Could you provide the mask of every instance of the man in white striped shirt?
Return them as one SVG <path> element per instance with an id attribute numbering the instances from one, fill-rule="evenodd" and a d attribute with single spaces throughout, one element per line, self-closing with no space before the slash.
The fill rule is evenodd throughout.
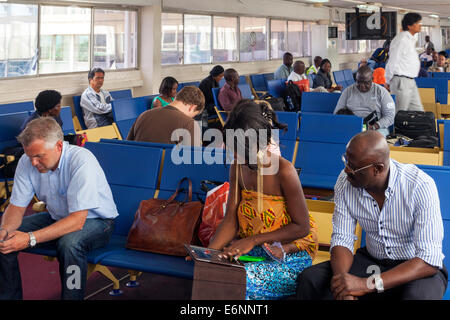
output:
<path id="1" fill-rule="evenodd" d="M 297 293 L 298 299 L 407 299 L 441 299 L 447 287 L 447 271 L 443 263 L 442 243 L 443 239 L 443 225 L 438 194 L 434 180 L 414 165 L 400 163 L 389 158 L 389 148 L 383 136 L 379 132 L 371 130 L 356 135 L 349 143 L 343 158 L 345 166 L 335 185 L 335 208 L 333 216 L 333 231 L 331 239 L 331 260 L 308 268 L 299 275 Z M 366 247 L 361 248 L 353 255 L 354 243 L 356 239 L 355 228 L 358 222 L 366 233 Z"/>

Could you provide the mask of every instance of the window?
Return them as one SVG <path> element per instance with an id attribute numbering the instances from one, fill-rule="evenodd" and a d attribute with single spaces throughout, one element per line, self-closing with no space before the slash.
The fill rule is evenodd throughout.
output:
<path id="1" fill-rule="evenodd" d="M 305 22 L 304 24 L 303 37 L 302 36 L 303 42 L 303 56 L 311 56 L 312 54 L 311 55 L 312 31 L 312 26 L 317 24 L 313 22 Z"/>
<path id="2" fill-rule="evenodd" d="M 365 53 L 370 51 L 369 40 L 358 40 L 358 53 Z"/>
<path id="3" fill-rule="evenodd" d="M 39 73 L 43 74 L 50 73 L 70 72 L 79 71 L 86 71 L 90 69 L 90 50 L 91 18 L 91 9 L 87 8 L 54 6 L 41 6 L 41 14 L 40 43 L 41 51 L 46 54 L 39 59 Z"/>
<path id="4" fill-rule="evenodd" d="M 428 26 L 422 26 L 421 28 L 421 32 L 418 33 L 418 40 L 416 44 L 417 47 L 424 47 L 425 43 L 425 36 L 429 35 L 431 39 L 431 35 L 432 27 Z M 431 40 L 433 43 L 432 39 Z"/>
<path id="5" fill-rule="evenodd" d="M 211 16 L 195 15 L 184 15 L 184 64 L 207 63 L 211 63 Z"/>
<path id="6" fill-rule="evenodd" d="M 213 16 L 213 62 L 219 62 L 236 61 L 238 60 L 237 43 L 237 17 L 223 17 Z"/>
<path id="7" fill-rule="evenodd" d="M 240 17 L 240 61 L 246 61 L 267 60 L 267 19 L 263 18 L 247 17 Z"/>
<path id="8" fill-rule="evenodd" d="M 38 56 L 37 43 L 38 9 L 38 5 L 12 4 L 0 4 L 0 78 L 5 77 L 12 77 L 36 74 L 36 64 Z"/>
<path id="9" fill-rule="evenodd" d="M 270 55 L 271 59 L 281 59 L 284 53 L 288 51 L 287 45 L 288 41 L 287 37 L 288 31 L 287 20 L 270 20 L 271 28 L 270 35 L 271 33 L 270 42 L 270 49 L 271 47 Z"/>
<path id="10" fill-rule="evenodd" d="M 314 22 L 293 21 L 252 17 L 234 17 L 207 15 L 200 15 L 177 13 L 162 13 L 161 57 L 162 65 L 185 64 L 216 63 L 241 61 L 243 62 L 273 59 L 281 59 L 285 52 L 290 52 L 296 57 L 311 56 L 311 28 Z M 105 41 L 96 37 L 94 45 L 99 52 L 104 52 L 106 49 L 96 42 Z M 268 31 L 270 22 L 270 34 Z"/>
<path id="11" fill-rule="evenodd" d="M 132 68 L 136 66 L 136 56 L 137 41 L 136 37 L 137 19 L 137 12 L 133 11 L 105 10 L 94 9 L 94 57 L 93 66 L 105 69 L 113 69 Z M 86 45 L 89 42 L 82 42 Z"/>
<path id="12" fill-rule="evenodd" d="M 354 53 L 358 53 L 359 48 L 359 44 L 358 41 L 360 40 L 346 40 L 345 29 L 345 24 L 338 24 L 338 38 L 339 46 L 338 53 L 343 54 Z"/>
<path id="13" fill-rule="evenodd" d="M 293 54 L 294 57 L 299 57 L 303 56 L 303 22 L 299 21 L 288 21 L 288 51 Z"/>
<path id="14" fill-rule="evenodd" d="M 183 14 L 166 13 L 162 13 L 162 17 L 161 54 L 162 65 L 171 64 L 181 64 L 183 60 Z"/>

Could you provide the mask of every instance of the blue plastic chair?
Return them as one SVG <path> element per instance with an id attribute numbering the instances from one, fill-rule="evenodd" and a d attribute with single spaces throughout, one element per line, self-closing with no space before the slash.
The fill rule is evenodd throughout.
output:
<path id="1" fill-rule="evenodd" d="M 449 80 L 450 80 L 450 72 L 433 72 L 431 73 L 433 78 L 443 78 Z"/>
<path id="2" fill-rule="evenodd" d="M 137 97 L 137 98 L 114 100 L 112 102 L 112 108 L 114 120 L 120 132 L 121 135 L 125 140 L 128 135 L 128 133 L 138 116 L 147 110 L 147 103 L 145 97 Z"/>
<path id="3" fill-rule="evenodd" d="M 239 84 L 238 86 L 241 92 L 243 100 L 244 99 L 254 99 L 254 97 L 251 90 L 250 85 L 246 84 Z"/>
<path id="4" fill-rule="evenodd" d="M 60 116 L 63 123 L 62 129 L 64 134 L 75 134 L 74 124 L 73 122 L 72 115 L 72 111 L 70 106 L 61 107 Z"/>
<path id="5" fill-rule="evenodd" d="M 200 82 L 198 81 L 195 81 L 191 82 L 179 83 L 177 88 L 177 92 L 179 92 L 183 87 L 188 86 L 192 86 L 199 87 Z"/>
<path id="6" fill-rule="evenodd" d="M 73 96 L 74 109 L 76 117 L 77 117 L 79 122 L 82 129 L 86 131 L 87 127 L 84 121 L 84 114 L 81 106 L 80 105 L 81 100 L 81 96 Z"/>
<path id="7" fill-rule="evenodd" d="M 286 89 L 286 85 L 285 83 L 286 79 L 277 79 L 273 80 L 270 80 L 267 82 L 268 92 L 271 95 L 278 98 L 283 97 L 284 93 Z"/>
<path id="8" fill-rule="evenodd" d="M 110 91 L 110 93 L 111 95 L 114 100 L 123 99 L 127 99 L 132 98 L 132 93 L 131 89 L 124 89 L 126 90 L 122 90 Z"/>
<path id="9" fill-rule="evenodd" d="M 13 113 L 29 111 L 34 111 L 34 105 L 33 101 L 28 101 L 24 102 L 20 102 L 16 103 L 4 104 L 0 105 L 0 115 L 3 114 Z"/>
<path id="10" fill-rule="evenodd" d="M 258 93 L 258 91 L 267 92 L 267 83 L 263 74 L 253 74 L 255 75 L 250 75 L 250 79 L 253 87 Z"/>
<path id="11" fill-rule="evenodd" d="M 304 92 L 302 95 L 302 100 L 301 107 L 302 113 L 308 112 L 325 113 L 333 113 L 339 99 L 341 95 L 340 93 L 313 92 Z"/>
<path id="12" fill-rule="evenodd" d="M 438 102 L 441 104 L 447 104 L 448 94 L 448 80 L 443 78 L 415 78 L 416 83 L 419 88 L 435 88 L 436 102 Z"/>
<path id="13" fill-rule="evenodd" d="M 302 113 L 301 118 L 299 147 L 294 166 L 300 170 L 300 178 L 302 186 L 332 190 L 339 175 L 344 166 L 342 163 L 341 156 L 345 151 L 348 141 L 356 134 L 362 131 L 363 119 L 355 116 L 326 114 L 322 113 Z"/>
<path id="14" fill-rule="evenodd" d="M 344 75 L 343 71 L 339 70 L 331 72 L 333 73 L 333 76 L 336 83 L 343 82 L 345 81 Z"/>

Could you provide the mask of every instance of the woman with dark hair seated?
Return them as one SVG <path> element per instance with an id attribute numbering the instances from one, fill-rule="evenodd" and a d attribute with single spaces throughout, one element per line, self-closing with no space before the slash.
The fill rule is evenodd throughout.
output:
<path id="1" fill-rule="evenodd" d="M 151 108 L 162 107 L 166 106 L 173 102 L 176 95 L 177 94 L 178 82 L 175 78 L 171 77 L 167 77 L 162 80 L 159 90 L 160 95 L 156 97 L 153 99 Z"/>
<path id="2" fill-rule="evenodd" d="M 224 128 L 225 143 L 229 151 L 233 151 L 234 160 L 230 167 L 230 187 L 225 216 L 208 247 L 223 251 L 222 257 L 228 259 L 248 255 L 261 258 L 264 260 L 244 263 L 246 271 L 246 299 L 281 299 L 295 294 L 297 275 L 311 264 L 318 247 L 316 226 L 309 214 L 299 177 L 291 162 L 270 151 L 273 130 L 287 128 L 277 121 L 276 113 L 265 104 L 259 104 L 247 99 L 239 101 L 230 113 Z"/>
<path id="3" fill-rule="evenodd" d="M 202 80 L 199 85 L 199 88 L 203 93 L 205 97 L 205 109 L 208 113 L 208 115 L 215 115 L 216 113 L 214 108 L 215 104 L 214 99 L 212 92 L 212 88 L 219 88 L 219 83 L 224 76 L 224 69 L 221 65 L 216 65 L 210 72 L 208 77 Z"/>
<path id="4" fill-rule="evenodd" d="M 313 82 L 313 88 L 324 87 L 328 92 L 341 91 L 342 91 L 342 87 L 341 85 L 337 85 L 334 87 L 332 87 L 332 82 L 330 73 L 331 71 L 331 62 L 327 59 L 323 59 L 320 65 L 320 68 Z"/>

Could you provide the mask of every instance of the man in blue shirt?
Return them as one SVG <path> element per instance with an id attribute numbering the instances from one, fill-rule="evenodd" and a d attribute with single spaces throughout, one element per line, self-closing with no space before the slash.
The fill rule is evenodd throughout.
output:
<path id="1" fill-rule="evenodd" d="M 331 260 L 313 266 L 305 270 L 299 275 L 297 293 L 299 299 L 333 299 L 341 300 L 370 299 L 441 300 L 447 286 L 448 273 L 443 263 L 442 243 L 444 234 L 438 193 L 434 180 L 414 165 L 410 164 L 402 164 L 389 158 L 389 147 L 384 137 L 378 131 L 370 130 L 354 136 L 349 143 L 343 158 L 345 167 L 338 178 L 335 187 L 335 207 L 333 217 L 333 229 L 330 248 Z M 366 246 L 359 249 L 353 255 L 353 248 L 356 237 L 354 233 L 357 221 L 366 233 Z"/>
<path id="2" fill-rule="evenodd" d="M 283 64 L 275 71 L 274 75 L 274 79 L 287 79 L 293 70 L 293 56 L 291 53 L 287 52 L 283 55 Z"/>
<path id="3" fill-rule="evenodd" d="M 9 205 L 5 211 L 0 228 L 0 299 L 22 299 L 22 290 L 17 256 L 20 251 L 38 245 L 55 245 L 59 262 L 62 291 L 61 299 L 84 299 L 87 272 L 87 255 L 91 250 L 102 247 L 108 243 L 114 224 L 114 220 L 118 215 L 111 191 L 103 171 L 95 157 L 89 150 L 64 142 L 61 128 L 52 117 L 43 117 L 30 122 L 18 138 L 24 149 L 25 153 L 20 159 L 15 173 L 13 190 Z M 47 212 L 37 213 L 24 217 L 25 212 L 34 195 L 46 204 Z M 79 277 L 78 281 L 71 281 L 71 277 L 76 270 Z"/>
<path id="4" fill-rule="evenodd" d="M 368 61 L 368 66 L 372 68 L 374 70 L 379 67 L 384 68 L 389 57 L 390 40 L 386 40 L 382 47 L 381 48 L 377 48 Z"/>

